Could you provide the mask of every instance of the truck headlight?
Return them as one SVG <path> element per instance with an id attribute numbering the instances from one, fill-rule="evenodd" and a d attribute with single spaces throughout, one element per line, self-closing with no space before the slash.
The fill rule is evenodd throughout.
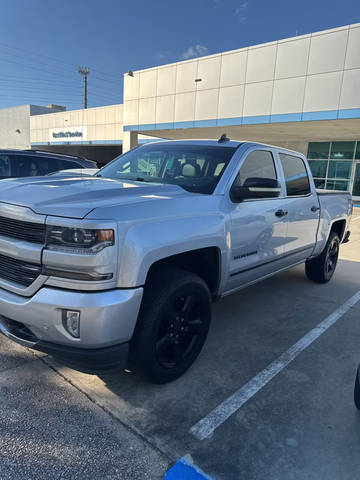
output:
<path id="1" fill-rule="evenodd" d="M 46 248 L 52 250 L 65 251 L 71 253 L 76 253 L 95 254 L 108 246 L 114 245 L 114 230 L 110 229 L 89 229 L 51 226 L 47 226 Z"/>

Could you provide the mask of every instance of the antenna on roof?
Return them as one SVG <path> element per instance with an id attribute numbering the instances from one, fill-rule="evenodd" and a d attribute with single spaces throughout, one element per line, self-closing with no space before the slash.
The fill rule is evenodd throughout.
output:
<path id="1" fill-rule="evenodd" d="M 231 140 L 227 137 L 226 133 L 223 133 L 219 139 L 218 138 L 218 143 L 221 143 L 226 142 Z"/>

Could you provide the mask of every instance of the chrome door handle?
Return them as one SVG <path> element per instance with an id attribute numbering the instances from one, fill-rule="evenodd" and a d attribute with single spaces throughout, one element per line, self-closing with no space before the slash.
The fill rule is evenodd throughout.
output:
<path id="1" fill-rule="evenodd" d="M 278 217 L 282 217 L 287 215 L 288 213 L 288 212 L 281 209 L 277 211 L 276 210 L 275 215 Z"/>
<path id="2" fill-rule="evenodd" d="M 319 210 L 320 210 L 320 207 L 316 206 L 312 206 L 311 209 L 311 211 L 315 213 Z"/>

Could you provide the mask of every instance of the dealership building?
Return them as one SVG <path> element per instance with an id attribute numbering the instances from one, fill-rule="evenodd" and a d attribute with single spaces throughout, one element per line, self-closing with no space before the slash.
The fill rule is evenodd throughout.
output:
<path id="1" fill-rule="evenodd" d="M 356 200 L 360 200 L 360 23 L 221 53 L 128 73 L 124 75 L 124 104 L 75 111 L 43 112 L 30 116 L 29 147 L 84 154 L 90 158 L 109 157 L 155 138 L 177 139 L 194 138 L 217 138 L 224 132 L 233 139 L 258 141 L 287 147 L 304 153 L 308 158 L 318 188 L 350 190 Z"/>

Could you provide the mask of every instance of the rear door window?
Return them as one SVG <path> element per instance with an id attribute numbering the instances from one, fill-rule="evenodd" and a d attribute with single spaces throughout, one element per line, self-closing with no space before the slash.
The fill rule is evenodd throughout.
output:
<path id="1" fill-rule="evenodd" d="M 308 174 L 305 165 L 304 161 L 299 157 L 289 154 L 279 153 L 279 154 L 283 169 L 286 183 L 287 196 L 292 196 L 307 195 L 311 193 L 310 184 Z"/>

